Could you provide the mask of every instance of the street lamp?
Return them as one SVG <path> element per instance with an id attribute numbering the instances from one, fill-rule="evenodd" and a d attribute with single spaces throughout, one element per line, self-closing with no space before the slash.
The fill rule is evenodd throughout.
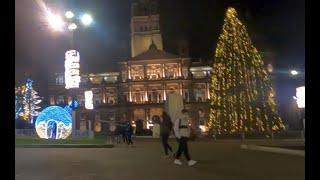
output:
<path id="1" fill-rule="evenodd" d="M 88 26 L 93 22 L 93 17 L 92 19 L 91 15 L 87 14 L 85 14 L 81 16 L 81 20 L 83 24 L 83 25 Z"/>
<path id="2" fill-rule="evenodd" d="M 295 70 L 292 70 L 290 71 L 291 75 L 295 76 L 299 74 L 299 72 Z"/>
<path id="3" fill-rule="evenodd" d="M 72 11 L 67 11 L 65 14 L 66 18 L 71 19 L 75 16 L 74 15 Z"/>
<path id="4" fill-rule="evenodd" d="M 68 27 L 69 31 L 73 31 L 77 29 L 77 25 L 75 23 L 71 23 L 71 25 L 70 23 Z"/>
<path id="5" fill-rule="evenodd" d="M 80 24 L 80 21 L 76 22 L 77 18 L 74 18 L 75 14 L 70 10 L 65 12 L 64 16 L 57 14 L 51 13 L 47 7 L 45 11 L 46 13 L 47 21 L 50 26 L 53 30 L 62 32 L 63 31 L 70 31 L 70 50 L 66 51 L 65 56 L 65 88 L 70 90 L 72 98 L 71 104 L 76 103 L 76 93 L 74 89 L 79 88 L 80 80 L 80 53 L 74 49 L 73 45 L 74 31 L 78 28 L 78 24 Z M 80 19 L 81 22 L 84 26 L 89 26 L 93 21 L 92 15 L 86 14 L 82 15 Z M 72 120 L 73 128 L 75 131 L 75 120 L 76 114 L 74 109 L 72 112 Z"/>

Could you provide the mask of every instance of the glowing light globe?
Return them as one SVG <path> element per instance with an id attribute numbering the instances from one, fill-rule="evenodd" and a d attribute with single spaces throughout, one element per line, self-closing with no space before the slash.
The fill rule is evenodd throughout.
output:
<path id="1" fill-rule="evenodd" d="M 51 139 L 65 139 L 71 134 L 72 130 L 72 117 L 70 113 L 64 108 L 57 106 L 51 106 L 46 108 L 39 114 L 39 115 L 36 120 L 35 127 L 36 131 L 40 138 Z"/>

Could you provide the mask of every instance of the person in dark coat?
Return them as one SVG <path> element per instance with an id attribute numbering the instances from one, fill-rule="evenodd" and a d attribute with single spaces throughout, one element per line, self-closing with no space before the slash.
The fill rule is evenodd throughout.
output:
<path id="1" fill-rule="evenodd" d="M 120 135 L 118 136 L 122 136 L 122 142 L 125 143 L 126 143 L 126 135 L 125 131 L 126 123 L 122 121 L 121 120 L 118 124 L 117 129 L 117 133 Z"/>
<path id="2" fill-rule="evenodd" d="M 133 128 L 130 122 L 128 122 L 125 127 L 125 133 L 126 141 L 128 145 L 132 144 L 133 145 L 132 139 L 133 129 Z"/>
<path id="3" fill-rule="evenodd" d="M 171 147 L 168 143 L 168 139 L 172 130 L 173 126 L 173 124 L 169 115 L 164 111 L 163 112 L 162 117 L 160 123 L 160 135 L 161 139 L 165 154 L 168 158 L 168 150 L 170 150 L 171 154 L 173 151 Z"/>

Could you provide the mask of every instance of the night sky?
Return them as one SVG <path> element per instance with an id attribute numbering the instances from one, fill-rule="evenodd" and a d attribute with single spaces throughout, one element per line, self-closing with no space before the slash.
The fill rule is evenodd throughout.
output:
<path id="1" fill-rule="evenodd" d="M 305 56 L 305 44 L 304 40 L 305 34 L 305 5 L 303 0 L 241 0 L 237 1 L 217 0 L 160 0 L 160 26 L 163 38 L 164 49 L 169 52 L 177 54 L 177 41 L 181 39 L 188 40 L 191 58 L 213 59 L 216 42 L 221 31 L 226 8 L 231 5 L 235 7 L 242 21 L 247 27 L 249 33 L 258 50 L 262 41 L 262 46 L 272 50 L 275 54 L 275 68 L 284 71 L 290 68 L 304 68 Z M 95 23 L 89 28 L 79 28 L 75 34 L 74 43 L 81 55 L 81 73 L 94 72 L 117 71 L 117 62 L 130 58 L 130 30 L 131 0 L 46 0 L 47 6 L 54 10 L 61 9 L 63 14 L 67 9 L 72 9 L 75 13 L 88 12 L 94 17 Z M 15 77 L 16 85 L 21 85 L 29 77 L 35 81 L 34 85 L 40 95 L 46 97 L 49 72 L 63 71 L 64 53 L 69 47 L 69 39 L 65 34 L 53 32 L 46 26 L 40 9 L 35 0 L 15 0 Z"/>

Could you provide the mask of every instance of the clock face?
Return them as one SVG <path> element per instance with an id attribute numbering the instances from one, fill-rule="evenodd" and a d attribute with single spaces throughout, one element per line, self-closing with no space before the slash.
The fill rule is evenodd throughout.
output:
<path id="1" fill-rule="evenodd" d="M 39 115 L 36 120 L 35 127 L 36 131 L 40 138 L 49 139 L 65 139 L 71 134 L 72 130 L 72 119 L 71 115 L 68 111 L 61 107 L 57 106 L 52 106 L 45 108 Z"/>

